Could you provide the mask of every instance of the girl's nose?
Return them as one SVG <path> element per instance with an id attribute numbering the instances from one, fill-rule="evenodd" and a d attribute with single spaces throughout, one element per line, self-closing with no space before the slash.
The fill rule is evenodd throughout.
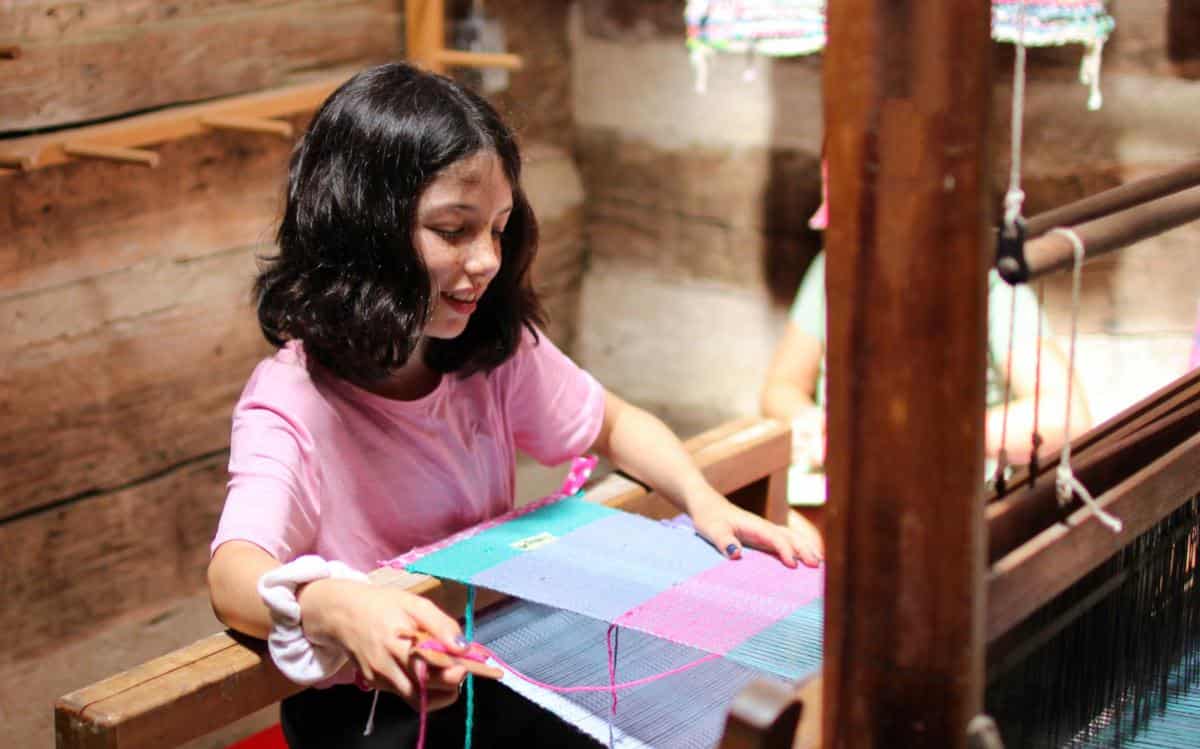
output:
<path id="1" fill-rule="evenodd" d="M 466 273 L 473 277 L 490 280 L 498 271 L 500 264 L 500 240 L 489 230 L 470 245 L 464 267 Z"/>

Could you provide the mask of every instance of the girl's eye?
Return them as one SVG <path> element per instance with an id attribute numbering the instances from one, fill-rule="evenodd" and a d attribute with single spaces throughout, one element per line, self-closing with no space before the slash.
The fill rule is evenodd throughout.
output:
<path id="1" fill-rule="evenodd" d="M 463 235 L 464 231 L 463 227 L 453 228 L 446 228 L 432 227 L 433 231 L 444 238 L 449 239 L 454 239 Z"/>
<path id="2" fill-rule="evenodd" d="M 492 232 L 494 237 L 498 238 L 502 237 L 504 232 L 504 228 L 500 227 L 501 228 L 493 228 Z"/>

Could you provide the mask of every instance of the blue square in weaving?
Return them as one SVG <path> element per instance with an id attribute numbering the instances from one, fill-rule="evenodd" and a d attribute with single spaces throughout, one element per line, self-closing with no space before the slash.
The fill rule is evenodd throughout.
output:
<path id="1" fill-rule="evenodd" d="M 483 571 L 474 577 L 475 584 L 524 599 L 567 609 L 609 622 L 671 587 L 704 571 L 727 561 L 690 529 L 668 526 L 630 513 L 619 512 L 578 528 L 556 540 Z"/>
<path id="2" fill-rule="evenodd" d="M 466 583 L 472 582 L 475 575 L 495 565 L 529 552 L 521 548 L 524 541 L 536 548 L 537 540 L 549 537 L 560 538 L 574 530 L 619 511 L 575 497 L 545 505 L 532 512 L 516 517 L 407 565 L 408 571 Z"/>

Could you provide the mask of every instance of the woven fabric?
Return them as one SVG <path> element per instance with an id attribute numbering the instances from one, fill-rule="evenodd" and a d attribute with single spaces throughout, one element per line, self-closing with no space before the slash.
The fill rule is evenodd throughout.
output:
<path id="1" fill-rule="evenodd" d="M 825 44 L 825 0 L 690 0 L 684 9 L 689 48 L 706 48 L 727 52 L 745 52 L 751 50 L 762 54 L 783 56 L 808 54 L 821 50 Z"/>
<path id="2" fill-rule="evenodd" d="M 685 517 L 667 524 L 611 509 L 576 496 L 545 504 L 459 534 L 455 543 L 412 552 L 390 563 L 412 572 L 492 589 L 520 599 L 548 605 L 720 655 L 728 653 L 819 598 L 823 592 L 823 570 L 804 567 L 788 569 L 775 557 L 747 548 L 739 560 L 726 559 L 695 534 Z"/>
<path id="3" fill-rule="evenodd" d="M 620 749 L 710 749 L 719 741 L 728 709 L 736 695 L 753 680 L 772 677 L 770 673 L 723 657 L 671 677 L 621 692 L 615 717 L 611 717 L 611 696 L 606 692 L 559 695 L 505 674 L 504 685 L 551 711 L 605 745 L 608 740 L 608 718 L 614 719 L 614 746 Z M 477 638 L 524 673 L 535 673 L 552 683 L 566 685 L 606 684 L 608 677 L 605 638 L 607 625 L 589 617 L 526 602 L 516 601 L 488 610 L 478 621 Z M 622 632 L 616 678 L 630 681 L 671 670 L 705 655 L 699 650 L 637 632 Z M 798 635 L 820 648 L 820 619 Z"/>
<path id="4" fill-rule="evenodd" d="M 736 53 L 753 52 L 777 56 L 810 54 L 822 50 L 826 43 L 825 0 L 689 0 L 685 9 L 688 48 Z M 1102 45 L 1114 28 L 1113 18 L 1107 12 L 1103 0 L 1024 0 L 1024 44 L 1028 46 L 1050 46 L 1076 43 L 1091 46 Z M 1016 43 L 1021 35 L 1021 0 L 993 0 L 992 37 L 998 41 Z"/>
<path id="5" fill-rule="evenodd" d="M 1115 24 L 1101 0 L 1025 0 L 1023 41 L 1026 46 L 1051 46 L 1075 43 L 1093 46 L 1103 43 L 1111 33 Z M 992 21 L 992 37 L 999 41 L 1015 43 L 1021 38 L 1021 0 L 993 0 Z"/>

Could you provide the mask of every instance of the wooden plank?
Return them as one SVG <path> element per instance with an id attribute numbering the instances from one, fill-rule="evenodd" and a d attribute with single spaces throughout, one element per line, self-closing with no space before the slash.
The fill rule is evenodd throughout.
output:
<path id="1" fill-rule="evenodd" d="M 1185 74 L 1191 77 L 1200 77 L 1200 0 L 1169 0 L 1167 19 L 1167 55 L 1172 62 L 1179 64 Z"/>
<path id="2" fill-rule="evenodd" d="M 990 4 L 983 0 L 931 0 L 897 3 L 849 0 L 828 6 L 828 45 L 823 67 L 830 183 L 830 226 L 826 233 L 828 306 L 828 435 L 827 576 L 824 638 L 823 743 L 830 747 L 965 747 L 967 722 L 982 709 L 984 531 L 981 492 L 986 324 L 987 148 L 991 97 Z"/>
<path id="3" fill-rule="evenodd" d="M 1001 636 L 1039 607 L 1064 590 L 1200 491 L 1200 434 L 1196 434 L 1097 499 L 1100 505 L 1123 521 L 1123 530 L 1116 534 L 1096 520 L 1086 508 L 1076 511 L 1064 522 L 1055 525 L 993 564 L 988 574 L 988 610 L 986 629 L 989 642 Z"/>
<path id="4" fill-rule="evenodd" d="M 795 691 L 791 686 L 772 680 L 760 680 L 751 683 L 737 694 L 730 708 L 720 744 L 721 749 L 788 749 L 792 747 L 804 706 L 798 699 Z"/>
<path id="5" fill-rule="evenodd" d="M 23 39 L 45 41 L 52 40 L 67 41 L 109 32 L 117 28 L 158 24 L 173 20 L 187 20 L 285 5 L 294 0 L 172 0 L 170 4 L 155 0 L 125 0 L 115 3 L 110 0 L 75 0 L 67 4 L 59 0 L 21 0 L 4 6 L 3 27 L 5 35 Z"/>
<path id="6" fill-rule="evenodd" d="M 395 58 L 399 18 L 387 0 L 312 0 L 304 2 L 110 28 L 63 42 L 48 40 L 20 41 L 22 56 L 5 64 L 5 75 L 0 78 L 0 100 L 6 101 L 0 133 L 89 121 L 171 104 L 241 93 L 284 84 L 297 71 Z M 54 85 L 30 85 L 29 81 L 54 81 Z M 97 85 L 96 71 L 103 71 L 103 85 Z"/>
<path id="7" fill-rule="evenodd" d="M 183 263 L 153 263 L 35 294 L 0 299 L 0 354 L 6 363 L 0 372 L 0 515 L 9 517 L 83 492 L 113 489 L 228 445 L 230 410 L 254 365 L 271 350 L 260 334 L 248 299 L 256 248 L 246 248 Z"/>
<path id="8" fill-rule="evenodd" d="M 91 162 L 73 162 L 57 169 L 9 177 L 3 186 L 8 208 L 0 214 L 0 298 L 69 283 L 133 265 L 152 258 L 183 260 L 226 249 L 253 245 L 271 239 L 281 208 L 291 143 L 275 137 L 196 131 L 200 136 L 172 142 L 157 147 L 163 163 L 156 170 Z M 309 115 L 297 115 L 286 121 L 299 129 L 304 127 Z"/>
<path id="9" fill-rule="evenodd" d="M 405 0 L 405 9 L 406 57 L 415 64 L 437 73 L 445 73 L 445 66 L 439 56 L 446 43 L 444 0 Z"/>
<path id="10" fill-rule="evenodd" d="M 27 658 L 90 630 L 105 620 L 203 587 L 209 545 L 222 504 L 227 476 L 227 454 L 220 453 L 180 466 L 156 478 L 110 494 L 99 495 L 0 524 L 0 597 L 6 604 L 0 611 L 0 627 L 13 647 L 0 652 L 0 665 Z"/>
<path id="11" fill-rule="evenodd" d="M 1114 440 L 1120 439 L 1140 430 L 1171 413 L 1181 406 L 1194 400 L 1200 392 L 1200 368 L 1187 373 L 1125 409 L 1116 415 L 1096 425 L 1071 441 L 1071 456 L 1084 457 Z M 1028 466 L 1022 466 L 1017 469 L 1005 495 L 989 497 L 989 502 L 1004 501 L 1023 487 L 1028 478 Z M 1038 475 L 1039 479 L 1050 480 L 1060 460 L 1061 453 L 1040 464 Z M 987 517 L 990 524 L 992 518 L 1009 510 L 1001 505 L 988 508 Z"/>
<path id="12" fill-rule="evenodd" d="M 56 722 L 60 729 L 59 746 L 76 748 L 115 747 L 122 749 L 160 749 L 194 738 L 267 705 L 299 689 L 281 681 L 273 666 L 263 656 L 261 642 L 239 642 L 224 633 L 62 697 L 56 706 Z M 748 483 L 761 479 L 763 474 L 753 475 L 757 469 L 777 470 L 780 466 L 742 459 L 741 452 L 725 449 L 726 441 L 750 451 L 775 442 L 791 444 L 787 427 L 776 422 L 742 421 L 702 434 L 686 443 L 702 469 L 730 476 L 737 474 L 727 463 L 742 463 L 741 474 Z M 374 582 L 394 584 L 428 597 L 449 612 L 462 612 L 466 590 L 458 584 L 445 584 L 427 576 L 387 569 L 372 572 Z M 615 473 L 589 489 L 589 498 L 627 510 L 637 507 L 647 493 L 641 485 Z M 482 590 L 476 604 L 482 608 L 500 597 Z"/>
<path id="13" fill-rule="evenodd" d="M 1142 467 L 1171 450 L 1200 428 L 1200 400 L 1194 400 L 1164 414 L 1158 420 L 1148 423 L 1139 430 L 1119 438 L 1112 438 L 1096 446 L 1080 458 L 1072 457 L 1071 470 L 1094 495 L 1107 492 Z M 988 530 L 988 563 L 995 562 L 1061 519 L 1065 513 L 1079 506 L 1078 500 L 1065 510 L 1059 505 L 1054 481 L 1048 477 L 1032 489 L 1013 494 L 987 508 L 986 519 Z"/>

